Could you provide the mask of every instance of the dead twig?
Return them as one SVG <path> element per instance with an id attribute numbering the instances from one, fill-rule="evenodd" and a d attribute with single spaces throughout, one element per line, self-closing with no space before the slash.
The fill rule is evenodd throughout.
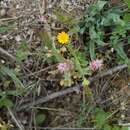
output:
<path id="1" fill-rule="evenodd" d="M 0 19 L 0 22 L 10 21 L 11 20 L 16 20 L 22 17 L 23 16 L 20 16 L 18 17 L 6 18 Z"/>
<path id="2" fill-rule="evenodd" d="M 0 47 L 0 57 L 2 57 L 9 60 L 9 61 L 14 62 L 15 61 L 15 57 L 10 54 L 5 50 Z"/>
<path id="3" fill-rule="evenodd" d="M 13 120 L 16 124 L 19 129 L 20 130 L 25 130 L 22 124 L 17 120 L 12 111 L 10 108 L 7 108 L 9 113 Z"/>
<path id="4" fill-rule="evenodd" d="M 66 96 L 64 95 L 69 94 L 75 92 L 80 91 L 81 87 L 82 89 L 82 84 L 80 81 L 80 83 L 76 85 L 73 87 L 68 88 L 64 90 L 62 90 L 58 92 L 56 92 L 45 97 L 38 99 L 34 102 L 29 103 L 22 106 L 16 111 L 20 111 L 25 109 L 27 110 L 33 107 L 34 106 L 44 103 L 59 97 Z M 113 68 L 108 70 L 109 71 L 107 71 L 100 73 L 93 77 L 88 79 L 90 83 L 90 84 L 96 80 L 97 80 L 103 77 L 112 75 L 114 73 L 118 71 L 120 71 L 127 68 L 127 65 L 120 65 L 118 66 Z"/>

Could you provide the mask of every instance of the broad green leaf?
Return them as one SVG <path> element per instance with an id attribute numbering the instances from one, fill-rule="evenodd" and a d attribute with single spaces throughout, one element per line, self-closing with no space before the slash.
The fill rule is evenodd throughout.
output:
<path id="1" fill-rule="evenodd" d="M 107 117 L 110 115 L 107 113 L 103 110 L 99 108 L 96 108 L 96 114 L 95 121 L 96 125 L 100 130 L 107 122 Z"/>
<path id="2" fill-rule="evenodd" d="M 38 114 L 36 117 L 36 123 L 37 125 L 41 125 L 43 122 L 44 124 L 44 122 L 46 118 L 47 117 L 43 114 Z"/>

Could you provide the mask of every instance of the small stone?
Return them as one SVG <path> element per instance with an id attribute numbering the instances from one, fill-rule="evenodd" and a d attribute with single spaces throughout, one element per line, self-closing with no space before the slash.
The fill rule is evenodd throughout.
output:
<path id="1" fill-rule="evenodd" d="M 20 35 L 17 35 L 15 38 L 16 41 L 19 42 L 21 41 L 21 39 Z"/>
<path id="2" fill-rule="evenodd" d="M 2 59 L 1 62 L 3 65 L 5 62 L 5 60 Z"/>
<path id="3" fill-rule="evenodd" d="M 125 117 L 124 113 L 123 115 L 122 113 L 121 118 L 124 119 Z"/>
<path id="4" fill-rule="evenodd" d="M 121 109 L 124 110 L 126 109 L 125 106 L 121 106 Z"/>
<path id="5" fill-rule="evenodd" d="M 3 8 L 0 12 L 0 16 L 2 16 L 2 17 L 6 15 L 6 10 L 4 9 Z"/>

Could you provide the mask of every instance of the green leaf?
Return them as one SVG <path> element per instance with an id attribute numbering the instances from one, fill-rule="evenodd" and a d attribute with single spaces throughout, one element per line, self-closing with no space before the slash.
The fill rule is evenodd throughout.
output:
<path id="1" fill-rule="evenodd" d="M 121 129 L 117 126 L 115 126 L 111 129 L 114 130 L 119 130 Z"/>
<path id="2" fill-rule="evenodd" d="M 106 116 L 103 114 L 99 113 L 96 117 L 96 124 L 99 129 L 102 128 L 106 121 L 105 122 Z"/>
<path id="3" fill-rule="evenodd" d="M 89 33 L 91 41 L 92 40 L 96 40 L 97 38 L 97 33 L 94 27 L 90 27 L 92 28 L 89 28 Z"/>
<path id="4" fill-rule="evenodd" d="M 130 127 L 123 127 L 119 130 L 129 130 L 130 128 Z M 114 129 L 113 128 L 113 130 L 114 130 Z"/>
<path id="5" fill-rule="evenodd" d="M 105 1 L 99 1 L 95 4 L 91 5 L 90 6 L 88 10 L 90 16 L 94 16 L 98 14 L 99 12 L 103 10 L 104 7 L 107 2 Z"/>
<path id="6" fill-rule="evenodd" d="M 107 2 L 105 1 L 98 1 L 97 3 L 98 11 L 101 11 L 104 7 Z"/>
<path id="7" fill-rule="evenodd" d="M 44 122 L 46 118 L 47 117 L 43 114 L 38 114 L 36 117 L 36 123 L 37 125 L 41 125 L 43 122 L 44 124 Z"/>
<path id="8" fill-rule="evenodd" d="M 11 24 L 7 25 L 9 26 L 4 25 L 0 26 L 0 33 L 4 33 L 8 32 L 14 28 L 15 26 Z"/>
<path id="9" fill-rule="evenodd" d="M 127 4 L 128 8 L 130 8 L 130 0 L 124 0 L 125 4 Z"/>
<path id="10" fill-rule="evenodd" d="M 95 49 L 95 42 L 91 40 L 89 43 L 89 51 L 91 59 L 91 60 L 96 58 Z"/>
<path id="11" fill-rule="evenodd" d="M 126 22 L 130 22 L 130 13 L 125 13 L 124 17 L 123 18 Z"/>
<path id="12" fill-rule="evenodd" d="M 105 124 L 103 128 L 105 129 L 103 130 L 112 130 L 112 127 L 110 125 L 106 124 Z M 114 130 L 116 130 L 115 128 Z M 118 128 L 117 130 L 119 130 Z"/>
<path id="13" fill-rule="evenodd" d="M 16 52 L 16 61 L 21 62 L 21 61 L 26 59 L 29 54 L 29 48 L 27 43 L 25 42 L 27 41 L 22 41 L 17 51 Z"/>
<path id="14" fill-rule="evenodd" d="M 121 25 L 121 26 L 124 26 L 125 25 L 125 22 L 121 19 L 119 14 L 116 14 L 116 13 L 108 13 L 107 17 L 106 17 L 106 19 L 105 19 L 106 21 L 104 21 L 105 24 L 107 23 L 108 25 Z M 107 22 L 105 23 L 105 22 Z"/>
<path id="15" fill-rule="evenodd" d="M 13 102 L 9 99 L 5 97 L 5 98 L 0 99 L 0 107 L 12 107 L 13 106 Z"/>
<path id="16" fill-rule="evenodd" d="M 80 27 L 78 26 L 74 26 L 74 27 L 70 29 L 68 33 L 71 34 L 80 32 Z"/>
<path id="17" fill-rule="evenodd" d="M 130 45 L 130 36 L 127 36 L 128 42 Z"/>
<path id="18" fill-rule="evenodd" d="M 85 26 L 81 28 L 80 28 L 79 32 L 82 34 L 85 32 L 86 28 Z"/>
<path id="19" fill-rule="evenodd" d="M 120 57 L 121 58 L 124 60 L 128 59 L 128 58 L 125 52 L 124 51 L 122 46 L 120 45 L 122 44 L 119 44 L 113 48 L 117 51 L 117 53 Z"/>
<path id="20" fill-rule="evenodd" d="M 81 66 L 85 66 L 85 68 L 88 64 L 88 61 L 86 60 L 86 56 L 77 49 L 76 51 L 75 49 L 75 55 L 77 59 L 81 65 Z"/>
<path id="21" fill-rule="evenodd" d="M 23 52 L 22 50 L 18 50 L 16 53 L 16 61 L 21 62 L 21 61 L 26 59 L 29 53 L 27 52 Z"/>
<path id="22" fill-rule="evenodd" d="M 84 87 L 88 86 L 90 82 L 89 83 L 89 79 L 88 81 L 85 77 L 82 83 L 82 84 Z"/>
<path id="23" fill-rule="evenodd" d="M 96 108 L 96 114 L 95 121 L 96 125 L 100 130 L 107 122 L 107 117 L 110 115 L 107 113 L 103 110 L 99 108 Z"/>
<path id="24" fill-rule="evenodd" d="M 0 27 L 0 33 L 4 33 L 9 31 L 9 28 L 5 26 L 1 26 L 3 27 Z"/>

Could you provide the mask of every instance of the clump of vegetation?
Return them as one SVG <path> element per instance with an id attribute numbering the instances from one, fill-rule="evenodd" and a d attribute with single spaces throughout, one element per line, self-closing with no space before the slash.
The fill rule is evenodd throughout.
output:
<path id="1" fill-rule="evenodd" d="M 15 104 L 15 97 L 22 98 L 22 100 L 27 97 L 32 96 L 34 105 L 35 104 L 34 100 L 38 98 L 43 95 L 42 91 L 41 82 L 46 80 L 52 83 L 45 77 L 55 77 L 55 86 L 59 86 L 54 90 L 58 90 L 70 88 L 76 84 L 80 84 L 83 92 L 81 96 L 83 99 L 83 103 L 80 107 L 79 113 L 76 115 L 76 119 L 74 119 L 74 126 L 82 128 L 88 123 L 90 127 L 93 125 L 95 129 L 110 130 L 124 130 L 128 129 L 117 125 L 117 123 L 113 123 L 112 118 L 114 114 L 108 111 L 107 109 L 99 107 L 94 100 L 95 97 L 93 88 L 90 84 L 90 80 L 93 75 L 100 73 L 109 67 L 108 61 L 113 62 L 114 65 L 125 64 L 130 68 L 129 51 L 125 46 L 129 44 L 130 39 L 129 35 L 130 25 L 130 15 L 129 13 L 130 3 L 128 0 L 124 0 L 125 4 L 112 7 L 108 1 L 102 1 L 98 0 L 95 4 L 90 5 L 86 10 L 81 16 L 80 18 L 76 18 L 72 15 L 68 15 L 68 12 L 54 10 L 54 14 L 58 23 L 62 25 L 63 28 L 58 31 L 54 31 L 50 32 L 46 17 L 40 17 L 40 21 L 44 28 L 39 30 L 38 34 L 40 42 L 41 43 L 38 47 L 38 52 L 35 47 L 32 49 L 26 40 L 23 40 L 15 51 L 15 61 L 13 65 L 9 63 L 0 63 L 0 79 L 1 83 L 0 94 L 0 109 L 7 109 L 12 108 Z M 33 108 L 29 107 L 35 111 L 33 124 L 40 126 L 46 121 L 48 117 L 46 116 L 45 111 L 42 111 L 42 107 L 38 110 Z M 3 119 L 0 124 L 0 129 L 5 130 L 14 126 L 9 123 L 5 123 Z M 52 90 L 48 92 L 48 88 L 44 87 L 47 96 L 44 101 L 45 102 L 56 97 L 57 97 L 57 93 L 49 97 L 47 93 L 52 93 Z M 0 33 L 4 34 L 12 29 L 10 26 L 8 27 L 2 25 L 0 28 Z M 29 61 L 29 57 L 32 61 L 31 65 L 28 63 L 27 69 L 24 65 Z M 13 114 L 14 121 L 19 127 L 19 122 L 17 122 Z M 30 99 L 22 103 L 28 104 L 30 101 Z M 36 65 L 32 66 L 34 65 L 33 58 L 37 61 Z M 81 90 L 74 90 L 79 94 Z M 46 108 L 48 110 L 52 110 L 57 111 L 57 110 Z M 48 68 L 43 69 L 46 65 Z M 44 70 L 40 71 L 39 72 L 39 68 Z M 114 59 L 114 62 L 111 60 Z M 41 76 L 44 75 L 44 78 Z M 47 86 L 51 86 L 50 84 Z M 38 102 L 42 102 L 41 100 Z"/>

